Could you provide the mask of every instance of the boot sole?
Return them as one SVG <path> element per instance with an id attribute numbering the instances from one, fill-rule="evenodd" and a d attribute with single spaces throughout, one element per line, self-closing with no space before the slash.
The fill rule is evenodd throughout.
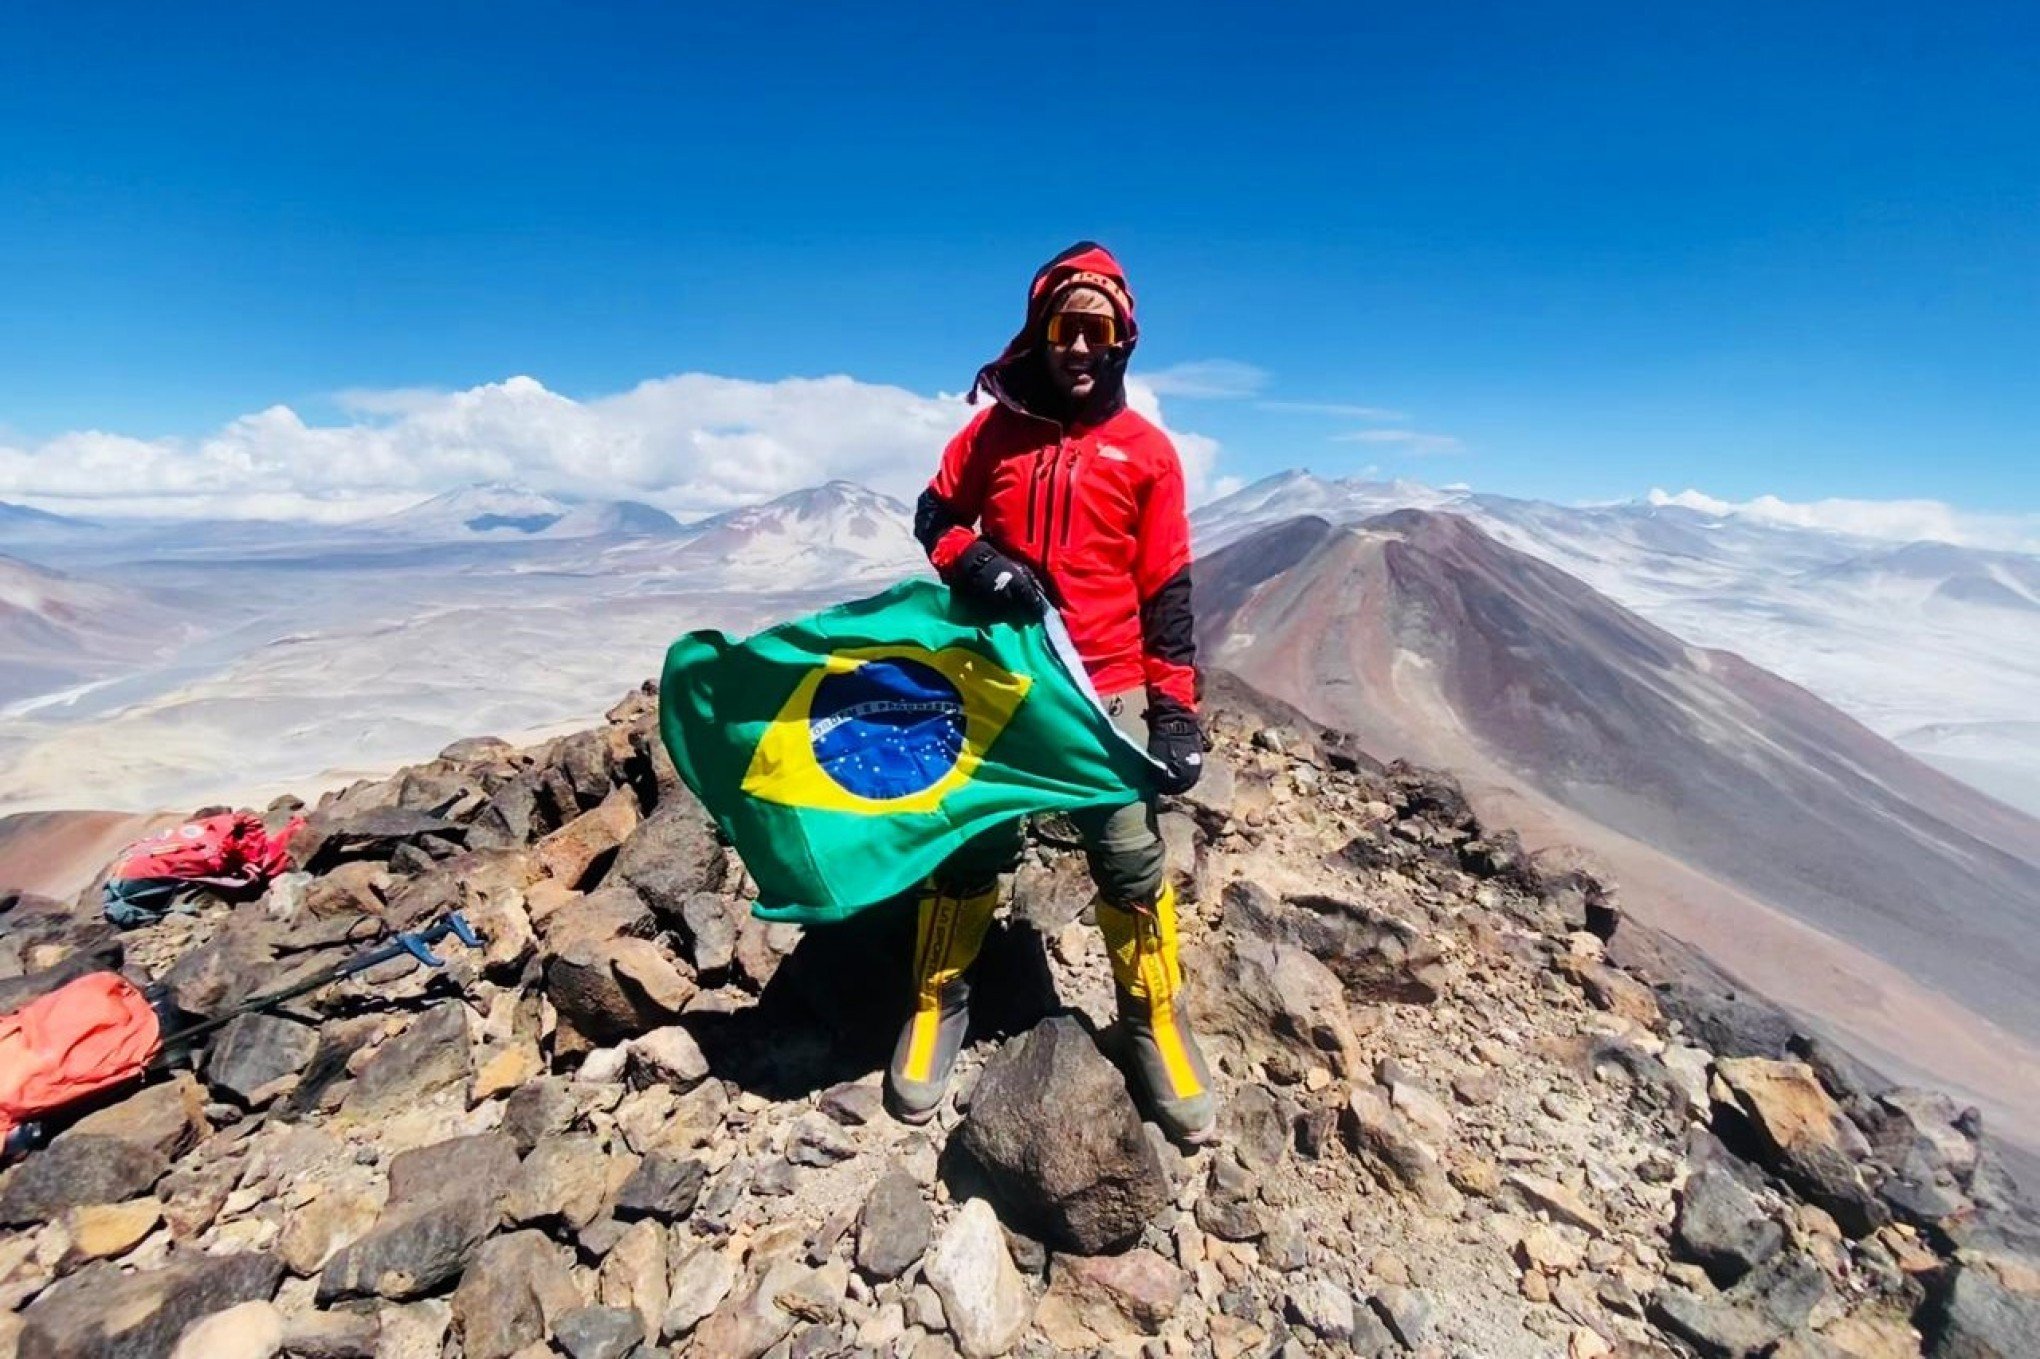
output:
<path id="1" fill-rule="evenodd" d="M 933 1108 L 916 1114 L 889 1108 L 888 1113 L 896 1121 L 908 1126 L 919 1127 L 932 1122 L 937 1111 Z"/>
<path id="2" fill-rule="evenodd" d="M 934 1119 L 941 1106 L 942 1096 L 938 1095 L 936 1099 L 925 1107 L 917 1108 L 906 1106 L 888 1084 L 883 1090 L 883 1107 L 894 1120 L 910 1126 L 923 1126 Z"/>

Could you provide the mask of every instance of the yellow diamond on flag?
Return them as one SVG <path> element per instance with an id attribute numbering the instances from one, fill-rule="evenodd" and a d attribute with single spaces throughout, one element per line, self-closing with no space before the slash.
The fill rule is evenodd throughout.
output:
<path id="1" fill-rule="evenodd" d="M 745 774 L 741 790 L 753 798 L 790 806 L 871 815 L 929 812 L 971 779 L 986 751 L 1009 723 L 1033 683 L 1028 676 L 1015 674 L 963 647 L 932 650 L 909 645 L 848 648 L 830 655 L 802 679 L 760 739 Z"/>

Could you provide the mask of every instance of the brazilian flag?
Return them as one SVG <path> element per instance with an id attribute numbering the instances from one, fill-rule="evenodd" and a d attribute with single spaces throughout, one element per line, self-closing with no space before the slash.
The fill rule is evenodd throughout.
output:
<path id="1" fill-rule="evenodd" d="M 812 923 L 836 920 L 904 893 L 974 835 L 1025 814 L 1134 801 L 1148 788 L 1151 762 L 1105 715 L 1058 619 L 1026 624 L 993 621 L 934 581 L 919 579 L 737 641 L 717 631 L 693 632 L 674 643 L 665 658 L 660 695 L 661 735 L 681 775 L 735 846 L 760 888 L 753 912 L 766 919 Z"/>

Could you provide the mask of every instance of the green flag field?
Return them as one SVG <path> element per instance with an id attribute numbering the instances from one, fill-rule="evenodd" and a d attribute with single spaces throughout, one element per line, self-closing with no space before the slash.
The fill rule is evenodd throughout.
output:
<path id="1" fill-rule="evenodd" d="M 1102 710 L 1057 618 L 1027 624 L 992 621 L 934 581 L 921 579 L 736 640 L 716 631 L 693 632 L 673 643 L 665 659 L 660 690 L 660 732 L 680 774 L 739 852 L 760 890 L 754 911 L 767 919 L 815 923 L 839 919 L 910 890 L 970 837 L 1011 819 L 1037 813 L 1133 801 L 1145 794 L 1152 764 Z"/>

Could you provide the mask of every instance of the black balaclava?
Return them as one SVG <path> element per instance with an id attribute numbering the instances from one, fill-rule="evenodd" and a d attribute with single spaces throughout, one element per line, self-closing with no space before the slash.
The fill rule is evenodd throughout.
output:
<path id="1" fill-rule="evenodd" d="M 1111 253 L 1095 243 L 1083 240 L 1063 251 L 1037 271 L 1030 284 L 1026 320 L 998 358 L 980 370 L 970 398 L 982 389 L 1007 406 L 1065 425 L 1096 425 L 1125 406 L 1124 380 L 1127 364 L 1139 337 L 1133 298 L 1122 269 Z M 1082 286 L 1100 292 L 1112 303 L 1127 339 L 1100 354 L 1094 366 L 1094 389 L 1082 402 L 1076 402 L 1055 383 L 1046 369 L 1046 321 L 1065 293 Z"/>

